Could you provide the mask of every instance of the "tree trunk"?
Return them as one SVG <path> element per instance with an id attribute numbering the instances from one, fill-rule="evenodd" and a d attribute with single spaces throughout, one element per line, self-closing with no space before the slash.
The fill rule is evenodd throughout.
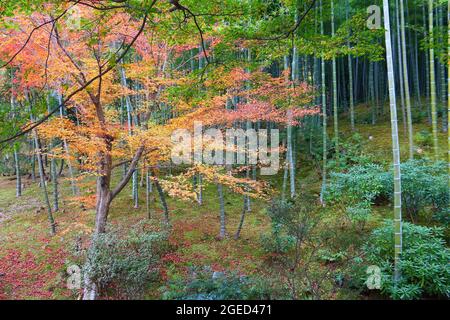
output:
<path id="1" fill-rule="evenodd" d="M 430 74 L 430 84 L 431 106 L 432 129 L 433 137 L 433 150 L 435 158 L 438 159 L 438 139 L 437 116 L 436 93 L 435 66 L 434 55 L 434 44 L 433 21 L 433 0 L 428 0 L 429 10 L 429 26 L 430 48 L 429 52 Z"/>
<path id="2" fill-rule="evenodd" d="M 20 163 L 19 154 L 17 150 L 19 146 L 15 146 L 14 149 L 14 160 L 15 164 L 16 182 L 16 197 L 20 197 L 22 194 L 22 184 L 21 180 Z"/>
<path id="3" fill-rule="evenodd" d="M 223 188 L 222 184 L 218 183 L 217 186 L 218 194 L 219 198 L 220 214 L 220 230 L 219 237 L 220 239 L 224 239 L 226 236 L 226 221 L 225 212 L 224 199 Z"/>
<path id="4" fill-rule="evenodd" d="M 246 209 L 244 205 L 243 211 L 242 209 L 240 221 L 236 232 L 234 238 L 236 240 L 238 240 L 240 236 L 244 222 L 246 213 Z"/>
<path id="5" fill-rule="evenodd" d="M 413 131 L 412 124 L 411 105 L 409 83 L 408 69 L 407 62 L 407 53 L 405 27 L 404 1 L 405 0 L 400 0 L 401 29 L 402 58 L 403 68 L 403 77 L 405 94 L 406 106 L 407 124 L 408 130 L 409 152 L 409 158 L 413 159 L 414 156 L 413 151 L 414 147 L 413 146 Z"/>
<path id="6" fill-rule="evenodd" d="M 325 66 L 326 68 L 324 57 L 321 60 L 321 85 L 322 107 L 322 135 L 323 143 L 322 150 L 323 154 L 322 161 L 323 161 L 322 166 L 322 183 L 320 196 L 320 200 L 323 206 L 324 204 L 324 194 L 326 190 L 326 183 L 327 161 L 327 121 L 326 86 L 326 73 Z M 321 0 L 321 4 L 320 11 L 321 19 L 320 26 L 322 35 L 324 34 L 323 13 L 323 5 Z"/>
<path id="7" fill-rule="evenodd" d="M 41 187 L 43 191 L 45 203 L 46 203 L 51 234 L 54 235 L 56 232 L 56 227 L 52 212 L 51 206 L 46 186 L 45 175 L 44 170 L 44 166 L 40 151 L 39 141 L 37 133 L 35 129 L 34 128 L 33 133 L 35 142 L 37 161 L 38 159 L 38 166 L 40 178 Z"/>
<path id="8" fill-rule="evenodd" d="M 403 130 L 406 135 L 407 132 L 407 120 L 405 103 L 403 71 L 403 62 L 401 40 L 400 22 L 399 5 L 399 1 L 397 0 L 395 6 L 396 18 L 397 43 L 398 66 L 399 78 L 400 93 L 402 114 Z"/>
<path id="9" fill-rule="evenodd" d="M 70 157 L 70 153 L 68 144 L 66 139 L 63 139 L 63 145 L 67 158 L 67 165 L 69 174 L 72 193 L 75 196 L 79 195 L 79 190 L 75 180 L 74 172 L 72 164 Z M 62 101 L 62 97 L 59 93 L 58 96 L 58 103 L 63 106 Z M 63 116 L 63 110 L 61 107 L 60 113 L 61 119 Z"/>
<path id="10" fill-rule="evenodd" d="M 147 169 L 146 172 L 146 207 L 148 219 L 151 219 L 150 202 L 150 194 L 152 191 L 152 185 L 150 177 L 149 169 Z"/>
<path id="11" fill-rule="evenodd" d="M 22 194 L 22 184 L 21 180 L 20 163 L 20 159 L 19 154 L 20 146 L 18 142 L 13 148 L 14 148 L 13 154 L 14 158 L 15 169 L 16 179 L 16 197 L 20 197 Z M 12 91 L 11 96 L 11 107 L 12 117 L 15 118 L 16 116 L 15 107 L 14 94 Z"/>
<path id="12" fill-rule="evenodd" d="M 402 250 L 402 223 L 401 200 L 401 183 L 400 160 L 400 155 L 398 133 L 397 108 L 396 103 L 394 71 L 392 57 L 391 35 L 390 31 L 389 4 L 388 0 L 383 0 L 386 47 L 386 57 L 388 73 L 388 79 L 390 103 L 391 124 L 392 138 L 392 144 L 394 168 L 394 227 L 395 233 L 394 237 L 395 241 L 394 272 L 394 280 L 397 284 L 400 279 L 401 273 L 399 266 Z"/>
<path id="13" fill-rule="evenodd" d="M 336 59 L 337 58 L 333 57 L 332 62 L 332 72 L 333 94 L 333 109 L 334 129 L 335 149 L 336 155 L 336 159 L 339 160 L 339 141 L 338 118 L 338 109 L 337 86 L 337 76 L 336 63 Z M 331 0 L 331 23 L 332 37 L 336 36 L 335 35 L 334 9 L 334 0 Z"/>
<path id="14" fill-rule="evenodd" d="M 450 126 L 450 65 L 448 65 L 447 71 L 448 73 L 447 86 L 448 84 L 447 93 L 448 94 L 447 101 L 447 126 Z M 447 55 L 448 61 L 450 64 L 450 0 L 448 3 L 448 42 L 447 51 L 448 49 Z M 448 176 L 448 181 L 449 191 L 450 189 L 450 128 L 447 128 L 448 148 L 448 171 L 449 169 Z"/>
<path id="15" fill-rule="evenodd" d="M 159 184 L 158 180 L 154 180 L 156 181 L 154 182 L 160 198 L 161 204 L 163 208 L 164 212 L 164 222 L 166 225 L 170 225 L 169 213 L 167 203 L 165 197 L 165 195 L 160 184 Z"/>

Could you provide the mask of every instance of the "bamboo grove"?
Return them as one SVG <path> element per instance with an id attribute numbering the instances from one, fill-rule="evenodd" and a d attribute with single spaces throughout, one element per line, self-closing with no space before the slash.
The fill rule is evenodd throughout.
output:
<path id="1" fill-rule="evenodd" d="M 318 210 L 338 210 L 340 200 L 330 200 L 336 172 L 347 173 L 356 165 L 346 156 L 351 148 L 346 139 L 352 135 L 366 136 L 368 143 L 377 138 L 364 132 L 364 128 L 383 128 L 391 133 L 383 148 L 393 177 L 389 185 L 388 210 L 393 228 L 393 286 L 400 286 L 403 280 L 405 236 L 403 224 L 416 222 L 403 203 L 409 192 L 402 171 L 406 162 L 426 158 L 435 163 L 446 162 L 447 201 L 450 188 L 450 138 L 448 131 L 450 105 L 449 30 L 450 4 L 447 0 L 231 0 L 223 1 L 159 0 L 112 0 L 24 1 L 2 1 L 0 5 L 0 85 L 0 174 L 15 183 L 15 196 L 19 200 L 33 185 L 41 202 L 48 232 L 54 238 L 66 233 L 59 221 L 70 205 L 89 213 L 88 247 L 92 248 L 109 229 L 112 209 L 120 204 L 127 211 L 144 210 L 141 220 L 149 219 L 176 237 L 174 201 L 186 203 L 192 212 L 199 212 L 213 201 L 219 228 L 215 231 L 218 241 L 244 241 L 247 223 L 261 203 L 268 205 L 278 198 L 284 203 L 302 203 Z M 206 164 L 196 160 L 176 164 L 171 156 L 181 142 L 173 139 L 174 131 L 185 128 L 194 139 L 199 122 L 206 129 L 225 135 L 226 130 L 264 132 L 256 141 L 272 142 L 270 154 L 280 153 L 280 171 L 273 175 L 261 174 L 268 164 L 261 161 L 251 162 L 250 137 L 244 137 L 243 150 L 235 140 L 231 145 L 204 138 L 199 142 L 195 139 L 187 146 L 216 157 L 219 152 L 227 152 L 242 162 Z M 97 299 L 102 291 L 95 279 L 87 275 L 82 282 L 82 299 Z M 231 193 L 237 204 L 237 226 L 229 224 Z M 302 269 L 299 243 L 292 270 Z M 307 186 L 305 180 L 311 174 L 317 179 L 314 187 Z M 96 267 L 87 258 L 82 264 L 87 271 Z M 430 149 L 424 148 L 418 138 L 430 140 Z M 300 297 L 292 283 L 292 297 Z M 443 135 L 449 140 L 444 145 L 438 141 Z M 301 220 L 303 233 L 308 220 Z M 275 129 L 281 134 L 277 141 L 274 137 Z M 448 202 L 443 214 L 448 217 Z M 304 213 L 314 209 L 297 209 Z"/>

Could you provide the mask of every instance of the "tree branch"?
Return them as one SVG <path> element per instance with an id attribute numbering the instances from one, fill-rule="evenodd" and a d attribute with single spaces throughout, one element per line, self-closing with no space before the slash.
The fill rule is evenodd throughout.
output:
<path id="1" fill-rule="evenodd" d="M 25 48 L 31 39 L 34 33 L 41 28 L 46 25 L 50 23 L 54 23 L 67 13 L 70 9 L 76 5 L 81 0 L 78 0 L 72 5 L 68 8 L 64 10 L 61 14 L 56 17 L 44 22 L 37 26 L 32 29 L 25 42 L 20 48 L 19 50 L 15 52 L 13 56 L 6 62 L 4 64 L 0 65 L 0 68 L 3 68 L 9 65 Z"/>
<path id="2" fill-rule="evenodd" d="M 103 76 L 114 68 L 117 63 L 119 63 L 129 50 L 134 44 L 137 39 L 143 31 L 147 21 L 148 16 L 149 15 L 145 14 L 142 24 L 137 34 L 133 38 L 131 42 L 115 61 L 115 62 L 102 71 L 101 73 L 87 81 L 85 84 L 81 86 L 68 95 L 62 103 L 48 112 L 49 113 L 39 120 L 33 123 L 29 126 L 22 130 L 18 133 L 12 136 L 2 140 L 0 140 L 0 144 L 12 141 L 28 133 L 50 118 L 53 114 L 59 110 L 69 102 L 72 97 L 83 90 L 96 80 Z M 156 1 L 152 2 L 155 3 Z"/>
<path id="3" fill-rule="evenodd" d="M 302 15 L 296 22 L 295 24 L 288 32 L 278 36 L 272 37 L 263 38 L 259 37 L 252 38 L 252 40 L 261 40 L 266 41 L 281 40 L 289 38 L 290 36 L 294 34 L 308 14 L 313 8 L 315 5 L 317 0 L 312 0 L 307 9 Z"/>
<path id="4" fill-rule="evenodd" d="M 140 159 L 145 148 L 145 146 L 140 146 L 137 150 L 130 164 L 130 166 L 127 172 L 123 178 L 113 190 L 112 189 L 111 194 L 110 201 L 111 201 L 117 196 L 127 184 L 129 181 L 136 168 L 137 164 Z"/>

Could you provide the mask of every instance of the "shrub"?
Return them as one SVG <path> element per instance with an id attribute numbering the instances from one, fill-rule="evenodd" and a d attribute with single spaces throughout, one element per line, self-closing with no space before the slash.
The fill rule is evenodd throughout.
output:
<path id="1" fill-rule="evenodd" d="M 266 246 L 265 250 L 276 248 L 278 255 L 272 257 L 271 261 L 272 277 L 277 278 L 287 290 L 289 299 L 321 299 L 328 298 L 335 287 L 340 285 L 337 276 L 336 266 L 326 265 L 323 262 L 324 253 L 323 249 L 327 249 L 330 243 L 336 239 L 333 232 L 324 232 L 324 226 L 319 225 L 325 218 L 317 197 L 300 188 L 299 192 L 295 199 L 288 202 L 275 200 L 267 210 L 272 222 L 272 246 Z M 332 251 L 329 256 L 338 260 L 342 258 L 338 253 L 333 257 Z M 269 234 L 266 239 L 271 239 Z M 278 239 L 284 239 L 280 243 Z"/>
<path id="2" fill-rule="evenodd" d="M 429 160 L 409 160 L 401 165 L 402 185 L 402 204 L 406 212 L 412 218 L 416 216 L 427 207 L 431 208 L 434 213 L 446 212 L 448 214 L 449 193 L 448 192 L 448 179 L 447 164 L 443 162 L 433 162 Z M 393 184 L 389 184 L 388 194 L 393 194 Z"/>
<path id="3" fill-rule="evenodd" d="M 330 181 L 325 194 L 325 199 L 330 202 L 340 202 L 344 199 L 353 204 L 361 202 L 365 202 L 373 204 L 378 197 L 387 196 L 386 192 L 389 188 L 388 185 L 390 183 L 389 174 L 384 171 L 382 166 L 374 163 L 370 164 L 354 166 L 347 171 L 338 173 L 335 172 L 330 174 Z"/>
<path id="4" fill-rule="evenodd" d="M 133 232 L 127 237 L 121 237 L 117 231 L 110 231 L 110 232 L 98 235 L 93 239 L 93 243 L 87 253 L 87 262 L 84 269 L 84 274 L 88 275 L 97 286 L 102 294 L 107 294 L 109 289 L 114 289 L 117 294 L 126 298 L 140 298 L 143 294 L 147 284 L 158 275 L 156 267 L 167 237 L 166 233 L 146 232 Z"/>
<path id="5" fill-rule="evenodd" d="M 382 226 L 374 230 L 368 241 L 363 247 L 363 251 L 365 255 L 365 262 L 369 265 L 375 265 L 381 268 L 381 292 L 388 295 L 392 298 L 409 299 L 415 299 L 419 298 L 425 294 L 430 295 L 448 297 L 450 296 L 450 268 L 449 264 L 450 258 L 450 250 L 447 248 L 443 239 L 443 229 L 439 228 L 433 228 L 411 224 L 406 222 L 403 225 L 403 252 L 401 257 L 400 268 L 402 276 L 396 288 L 393 283 L 394 247 L 394 229 L 392 221 L 387 220 Z"/>
<path id="6" fill-rule="evenodd" d="M 375 159 L 373 159 L 371 155 L 367 154 L 363 151 L 363 138 L 360 134 L 356 133 L 350 137 L 340 142 L 339 147 L 339 154 L 338 161 L 336 161 L 336 158 L 330 159 L 327 166 L 329 171 L 344 171 L 349 169 L 356 165 L 364 165 L 368 164 L 373 163 Z M 335 143 L 331 141 L 331 146 L 335 146 Z"/>
<path id="7" fill-rule="evenodd" d="M 209 267 L 198 268 L 194 267 L 191 271 L 191 275 L 188 279 L 176 280 L 169 282 L 168 285 L 162 288 L 164 299 L 172 300 L 243 300 L 270 299 L 272 295 L 271 291 L 266 282 L 261 279 L 240 275 L 235 272 L 215 272 Z"/>
<path id="8" fill-rule="evenodd" d="M 293 205 L 292 203 L 284 201 L 274 201 L 271 205 L 267 210 L 268 215 L 271 219 L 271 230 L 270 234 L 263 234 L 261 237 L 261 243 L 263 250 L 269 253 L 274 253 L 281 254 L 286 253 L 294 247 L 295 243 L 295 239 L 290 235 L 286 233 L 284 226 L 286 218 L 286 212 L 292 209 Z"/>
<path id="9" fill-rule="evenodd" d="M 423 147 L 432 145 L 432 135 L 429 131 L 423 130 L 421 131 L 416 133 L 414 137 L 416 144 Z"/>
<path id="10" fill-rule="evenodd" d="M 281 253 L 287 253 L 297 245 L 310 234 L 311 229 L 317 224 L 318 216 L 313 208 L 316 201 L 312 196 L 306 194 L 300 193 L 297 197 L 294 202 L 278 200 L 273 201 L 267 211 L 271 219 L 272 227 L 271 234 L 262 236 L 261 239 L 263 249 L 268 252 Z"/>
<path id="11" fill-rule="evenodd" d="M 402 203 L 403 207 L 412 220 L 422 211 L 428 208 L 434 213 L 434 217 L 443 223 L 448 223 L 448 208 L 449 198 L 447 165 L 443 162 L 434 162 L 424 159 L 419 160 L 410 160 L 401 164 L 402 190 Z M 367 208 L 367 204 L 373 204 L 385 199 L 393 199 L 393 175 L 392 171 L 386 172 L 379 164 L 370 164 L 354 166 L 345 172 L 335 172 L 330 174 L 330 181 L 325 194 L 325 200 L 332 203 L 343 202 L 350 206 L 347 210 L 350 215 L 354 215 L 358 210 L 358 213 L 368 213 L 361 209 Z"/>

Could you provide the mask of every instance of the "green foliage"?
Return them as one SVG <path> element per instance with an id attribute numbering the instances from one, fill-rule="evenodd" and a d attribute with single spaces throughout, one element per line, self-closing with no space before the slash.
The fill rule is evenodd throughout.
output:
<path id="1" fill-rule="evenodd" d="M 193 268 L 191 275 L 188 279 L 177 280 L 169 282 L 168 285 L 162 288 L 164 299 L 173 300 L 236 300 L 240 299 L 244 300 L 269 299 L 272 295 L 271 291 L 266 282 L 261 279 L 240 275 L 235 272 L 215 272 L 208 266 L 203 268 Z"/>
<path id="2" fill-rule="evenodd" d="M 416 133 L 414 137 L 414 139 L 417 145 L 424 147 L 428 147 L 432 146 L 433 140 L 432 134 L 428 131 L 427 130 L 423 130 L 421 131 Z"/>
<path id="3" fill-rule="evenodd" d="M 261 245 L 264 251 L 268 253 L 276 253 L 281 254 L 286 253 L 294 247 L 295 243 L 295 239 L 292 237 L 283 233 L 283 228 L 281 224 L 276 223 L 272 223 L 272 230 L 270 234 L 265 234 L 261 235 Z"/>
<path id="4" fill-rule="evenodd" d="M 378 197 L 385 195 L 389 187 L 388 185 L 390 182 L 388 173 L 386 173 L 381 165 L 371 163 L 366 165 L 359 165 L 351 167 L 347 172 L 333 172 L 330 176 L 330 182 L 327 188 L 325 199 L 330 202 L 339 202 L 346 198 L 349 203 L 368 203 L 373 204 Z"/>
<path id="5" fill-rule="evenodd" d="M 366 202 L 361 202 L 351 206 L 347 207 L 346 212 L 347 215 L 352 222 L 362 223 L 363 222 L 367 221 L 368 218 L 371 213 L 371 210 L 370 203 Z"/>
<path id="6" fill-rule="evenodd" d="M 121 237 L 117 231 L 111 231 L 104 234 L 100 234 L 94 237 L 93 242 L 87 253 L 87 263 L 84 269 L 84 274 L 88 275 L 100 290 L 101 293 L 106 294 L 108 290 L 114 288 L 116 293 L 127 298 L 138 298 L 142 297 L 147 284 L 151 281 L 156 279 L 158 274 L 157 269 L 157 265 L 161 253 L 165 246 L 167 238 L 167 234 L 163 233 L 147 232 L 133 232 L 127 237 Z"/>
<path id="7" fill-rule="evenodd" d="M 369 155 L 363 151 L 363 145 L 364 143 L 363 138 L 360 134 L 356 133 L 350 137 L 344 140 L 339 143 L 339 158 L 334 157 L 328 161 L 328 170 L 333 171 L 344 171 L 349 169 L 356 165 L 364 165 L 372 163 L 376 161 Z M 330 147 L 336 146 L 334 142 L 330 144 Z"/>
<path id="8" fill-rule="evenodd" d="M 314 200 L 310 197 L 306 200 L 304 195 L 292 203 L 280 200 L 275 200 L 267 210 L 267 212 L 271 219 L 272 227 L 270 234 L 261 235 L 261 243 L 263 248 L 266 252 L 283 254 L 287 253 L 291 250 L 309 234 L 317 222 L 315 212 L 312 207 L 314 204 Z M 300 198 L 304 201 L 299 200 Z"/>
<path id="9" fill-rule="evenodd" d="M 295 243 L 295 239 L 291 235 L 287 234 L 285 228 L 285 224 L 288 212 L 293 209 L 293 204 L 288 202 L 282 201 L 274 201 L 271 206 L 267 209 L 267 213 L 271 219 L 271 234 L 263 234 L 261 237 L 261 243 L 263 250 L 269 253 L 276 253 L 281 254 L 286 253 L 294 247 Z"/>
<path id="10" fill-rule="evenodd" d="M 449 197 L 448 190 L 448 181 L 447 164 L 443 162 L 432 162 L 428 160 L 411 160 L 401 164 L 402 182 L 402 202 L 406 212 L 412 216 L 417 216 L 419 212 L 423 210 L 427 207 L 431 207 L 434 212 L 448 212 Z"/>
<path id="11" fill-rule="evenodd" d="M 412 224 L 405 222 L 403 225 L 403 252 L 401 257 L 400 268 L 402 276 L 400 281 L 395 288 L 392 276 L 393 272 L 394 246 L 394 227 L 392 221 L 388 220 L 379 228 L 375 229 L 367 242 L 363 247 L 366 264 L 379 266 L 382 273 L 381 292 L 393 298 L 406 299 L 417 299 L 424 295 L 428 295 L 450 297 L 450 267 L 448 263 L 450 260 L 450 250 L 447 248 L 443 239 L 443 229 L 439 228 L 431 228 Z"/>
<path id="12" fill-rule="evenodd" d="M 445 222 L 448 215 L 448 205 L 449 201 L 448 186 L 448 181 L 446 163 L 442 162 L 434 162 L 425 159 L 421 160 L 410 160 L 401 164 L 402 184 L 402 204 L 405 211 L 412 219 L 429 208 L 441 222 Z M 381 165 L 371 163 L 371 164 L 353 166 L 345 172 L 334 172 L 330 174 L 330 181 L 326 191 L 325 198 L 328 202 L 335 203 L 346 203 L 350 205 L 347 211 L 351 216 L 365 216 L 368 205 L 378 203 L 385 199 L 392 199 L 393 195 L 393 175 L 392 171 L 386 172 Z"/>

